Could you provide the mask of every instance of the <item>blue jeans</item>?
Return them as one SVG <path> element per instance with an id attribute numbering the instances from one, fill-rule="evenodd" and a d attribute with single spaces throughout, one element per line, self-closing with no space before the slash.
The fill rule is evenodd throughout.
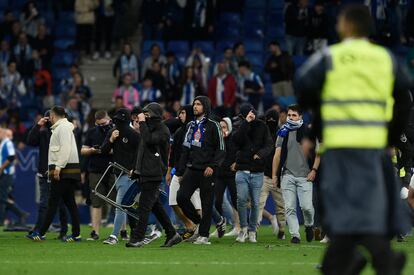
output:
<path id="1" fill-rule="evenodd" d="M 240 219 L 240 225 L 242 229 L 248 226 L 249 232 L 256 232 L 257 225 L 259 213 L 259 203 L 262 185 L 263 185 L 263 181 L 264 173 L 250 173 L 242 171 L 238 171 L 236 174 L 237 198 L 237 206 Z M 251 202 L 251 207 L 249 221 L 248 223 L 247 208 L 247 204 L 250 196 Z"/>
<path id="2" fill-rule="evenodd" d="M 124 196 L 133 183 L 134 181 L 130 179 L 127 175 L 123 175 L 116 183 L 117 196 L 116 197 L 116 203 L 121 204 Z M 122 225 L 126 223 L 127 216 L 126 213 L 117 208 L 115 210 L 114 227 L 111 235 L 118 236 L 120 232 Z"/>
<path id="3" fill-rule="evenodd" d="M 299 37 L 290 35 L 286 35 L 286 43 L 287 51 L 288 51 L 290 55 L 303 55 L 304 53 L 305 48 L 306 44 L 306 38 L 304 37 Z"/>
<path id="4" fill-rule="evenodd" d="M 0 177 L 0 226 L 2 226 L 6 217 L 6 207 L 7 203 L 8 195 L 11 192 L 13 184 L 13 175 L 3 174 L 1 174 Z"/>

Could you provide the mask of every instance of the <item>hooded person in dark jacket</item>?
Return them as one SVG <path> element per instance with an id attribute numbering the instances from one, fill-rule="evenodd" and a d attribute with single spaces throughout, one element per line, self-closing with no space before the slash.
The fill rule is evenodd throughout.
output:
<path id="1" fill-rule="evenodd" d="M 225 147 L 220 127 L 218 123 L 210 118 L 211 108 L 211 102 L 206 96 L 199 96 L 194 99 L 193 109 L 195 120 L 187 124 L 183 145 L 183 149 L 176 175 L 182 177 L 180 181 L 180 188 L 177 195 L 177 201 L 186 216 L 190 218 L 195 224 L 199 224 L 199 228 L 194 233 L 193 240 L 196 236 L 195 244 L 209 244 L 209 231 L 211 223 L 213 202 L 214 198 L 214 184 L 217 171 L 225 157 Z M 203 215 L 201 217 L 190 200 L 196 188 L 200 188 L 200 192 Z"/>
<path id="2" fill-rule="evenodd" d="M 162 107 L 157 103 L 150 103 L 143 108 L 143 113 L 138 115 L 139 127 L 141 135 L 135 168 L 131 177 L 137 179 L 141 186 L 141 192 L 139 197 L 137 213 L 139 218 L 138 221 L 130 219 L 131 231 L 131 240 L 125 245 L 128 247 L 140 247 L 144 245 L 145 233 L 150 212 L 153 212 L 158 221 L 160 222 L 166 232 L 167 238 L 163 247 L 170 247 L 181 242 L 182 238 L 175 230 L 163 206 L 159 196 L 160 192 L 159 189 L 161 182 L 167 171 L 170 133 L 167 127 L 162 121 Z"/>
<path id="3" fill-rule="evenodd" d="M 236 240 L 238 242 L 245 242 L 249 230 L 248 238 L 250 242 L 256 242 L 256 231 L 259 213 L 259 202 L 260 194 L 263 183 L 263 179 L 265 166 L 265 162 L 271 150 L 272 142 L 267 126 L 264 122 L 256 118 L 256 111 L 250 103 L 241 104 L 240 111 L 240 115 L 243 119 L 238 130 L 233 134 L 233 141 L 237 150 L 235 170 L 237 170 L 236 175 L 237 197 L 237 208 L 239 213 L 241 230 Z M 251 202 L 251 207 L 249 224 L 247 214 L 247 203 L 250 196 Z"/>
<path id="4" fill-rule="evenodd" d="M 273 229 L 273 233 L 278 236 L 279 239 L 285 239 L 284 228 L 286 221 L 285 215 L 284 202 L 281 190 L 278 186 L 274 187 L 272 183 L 272 166 L 273 158 L 275 151 L 275 147 L 273 146 L 265 162 L 265 166 L 263 186 L 262 186 L 259 204 L 260 204 L 259 217 L 259 223 L 262 217 L 269 219 L 272 225 Z M 271 136 L 273 144 L 275 144 L 277 137 L 277 133 L 279 129 L 278 125 L 279 119 L 279 115 L 277 111 L 273 109 L 269 109 L 265 115 L 265 120 Z M 272 215 L 264 209 L 269 194 L 271 194 L 274 202 L 275 209 L 276 215 Z"/>
<path id="5" fill-rule="evenodd" d="M 175 132 L 171 139 L 172 142 L 170 154 L 168 171 L 166 177 L 167 184 L 168 184 L 170 189 L 169 196 L 169 204 L 172 208 L 179 219 L 183 222 L 187 232 L 183 236 L 184 239 L 191 237 L 193 230 L 194 232 L 195 227 L 194 223 L 183 213 L 182 209 L 178 206 L 177 199 L 177 195 L 180 185 L 179 181 L 179 177 L 175 175 L 175 170 L 179 163 L 182 150 L 182 144 L 183 144 L 186 131 L 186 126 L 189 122 L 193 120 L 194 115 L 193 114 L 192 105 L 186 105 L 181 107 L 178 113 L 178 119 L 181 125 Z M 196 190 L 191 198 L 193 204 L 196 210 L 201 210 L 201 206 L 199 190 Z"/>

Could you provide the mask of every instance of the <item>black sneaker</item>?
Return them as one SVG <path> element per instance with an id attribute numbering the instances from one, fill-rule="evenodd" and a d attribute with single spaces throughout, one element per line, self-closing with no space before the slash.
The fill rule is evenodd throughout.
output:
<path id="1" fill-rule="evenodd" d="M 286 238 L 284 231 L 279 231 L 278 236 L 277 236 L 279 240 L 285 240 Z"/>
<path id="2" fill-rule="evenodd" d="M 298 237 L 294 237 L 291 239 L 291 243 L 294 244 L 300 244 L 300 239 Z"/>
<path id="3" fill-rule="evenodd" d="M 121 240 L 125 241 L 129 241 L 129 238 L 127 230 L 121 230 L 120 233 Z"/>
<path id="4" fill-rule="evenodd" d="M 218 238 L 222 238 L 224 236 L 226 229 L 226 219 L 223 217 L 221 217 L 221 221 L 220 222 L 216 224 L 217 234 L 218 234 Z"/>
<path id="5" fill-rule="evenodd" d="M 313 227 L 309 226 L 310 227 L 305 227 L 306 238 L 307 242 L 312 242 L 312 241 L 314 237 L 314 232 Z"/>
<path id="6" fill-rule="evenodd" d="M 168 237 L 165 242 L 161 247 L 171 247 L 177 244 L 178 244 L 183 241 L 182 237 L 177 233 L 172 237 L 168 239 Z"/>
<path id="7" fill-rule="evenodd" d="M 127 242 L 125 246 L 128 248 L 139 248 L 144 246 L 146 244 L 142 241 L 129 241 L 131 242 Z"/>
<path id="8" fill-rule="evenodd" d="M 99 235 L 95 233 L 97 232 L 94 230 L 90 233 L 90 237 L 86 239 L 88 240 L 86 241 L 94 241 L 99 240 Z"/>

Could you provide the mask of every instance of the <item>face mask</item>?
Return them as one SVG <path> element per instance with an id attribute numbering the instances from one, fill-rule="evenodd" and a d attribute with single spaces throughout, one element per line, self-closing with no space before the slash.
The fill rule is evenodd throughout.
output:
<path id="1" fill-rule="evenodd" d="M 103 125 L 97 126 L 98 128 L 99 129 L 103 132 L 105 133 L 109 131 L 112 127 L 112 125 L 110 124 L 106 124 L 108 125 Z"/>

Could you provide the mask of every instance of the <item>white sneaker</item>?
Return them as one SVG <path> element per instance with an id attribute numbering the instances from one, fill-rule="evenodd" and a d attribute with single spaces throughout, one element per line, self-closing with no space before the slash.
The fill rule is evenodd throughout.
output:
<path id="1" fill-rule="evenodd" d="M 211 237 L 216 238 L 218 237 L 218 232 L 216 229 L 214 232 L 210 234 L 210 238 L 213 238 Z"/>
<path id="2" fill-rule="evenodd" d="M 330 240 L 329 239 L 327 235 L 325 235 L 325 237 L 319 242 L 322 243 L 326 243 L 324 244 L 329 243 Z"/>
<path id="3" fill-rule="evenodd" d="M 104 55 L 105 58 L 107 59 L 111 59 L 112 57 L 111 53 L 107 51 L 106 51 Z"/>
<path id="4" fill-rule="evenodd" d="M 209 245 L 212 243 L 210 243 L 208 238 L 206 237 L 199 236 L 193 243 L 199 245 Z"/>
<path id="5" fill-rule="evenodd" d="M 256 236 L 256 232 L 250 232 L 248 233 L 249 241 L 249 242 L 253 243 L 257 243 Z"/>
<path id="6" fill-rule="evenodd" d="M 100 56 L 99 52 L 94 52 L 93 57 L 92 55 L 92 60 L 98 60 Z"/>
<path id="7" fill-rule="evenodd" d="M 232 229 L 232 230 L 224 235 L 225 237 L 234 236 L 238 236 L 238 235 L 240 231 L 241 230 L 239 230 L 235 228 Z"/>
<path id="8" fill-rule="evenodd" d="M 246 239 L 248 236 L 247 232 L 247 228 L 242 228 L 244 229 L 241 229 L 239 233 L 237 239 L 236 237 L 236 242 L 244 243 Z"/>
<path id="9" fill-rule="evenodd" d="M 278 218 L 274 215 L 273 214 L 271 221 L 272 229 L 273 227 L 273 232 L 275 236 L 278 236 L 279 231 L 279 227 L 277 219 Z"/>
<path id="10" fill-rule="evenodd" d="M 103 241 L 104 244 L 113 245 L 119 244 L 118 243 L 118 238 L 116 236 L 112 235 L 110 235 L 107 239 Z"/>

